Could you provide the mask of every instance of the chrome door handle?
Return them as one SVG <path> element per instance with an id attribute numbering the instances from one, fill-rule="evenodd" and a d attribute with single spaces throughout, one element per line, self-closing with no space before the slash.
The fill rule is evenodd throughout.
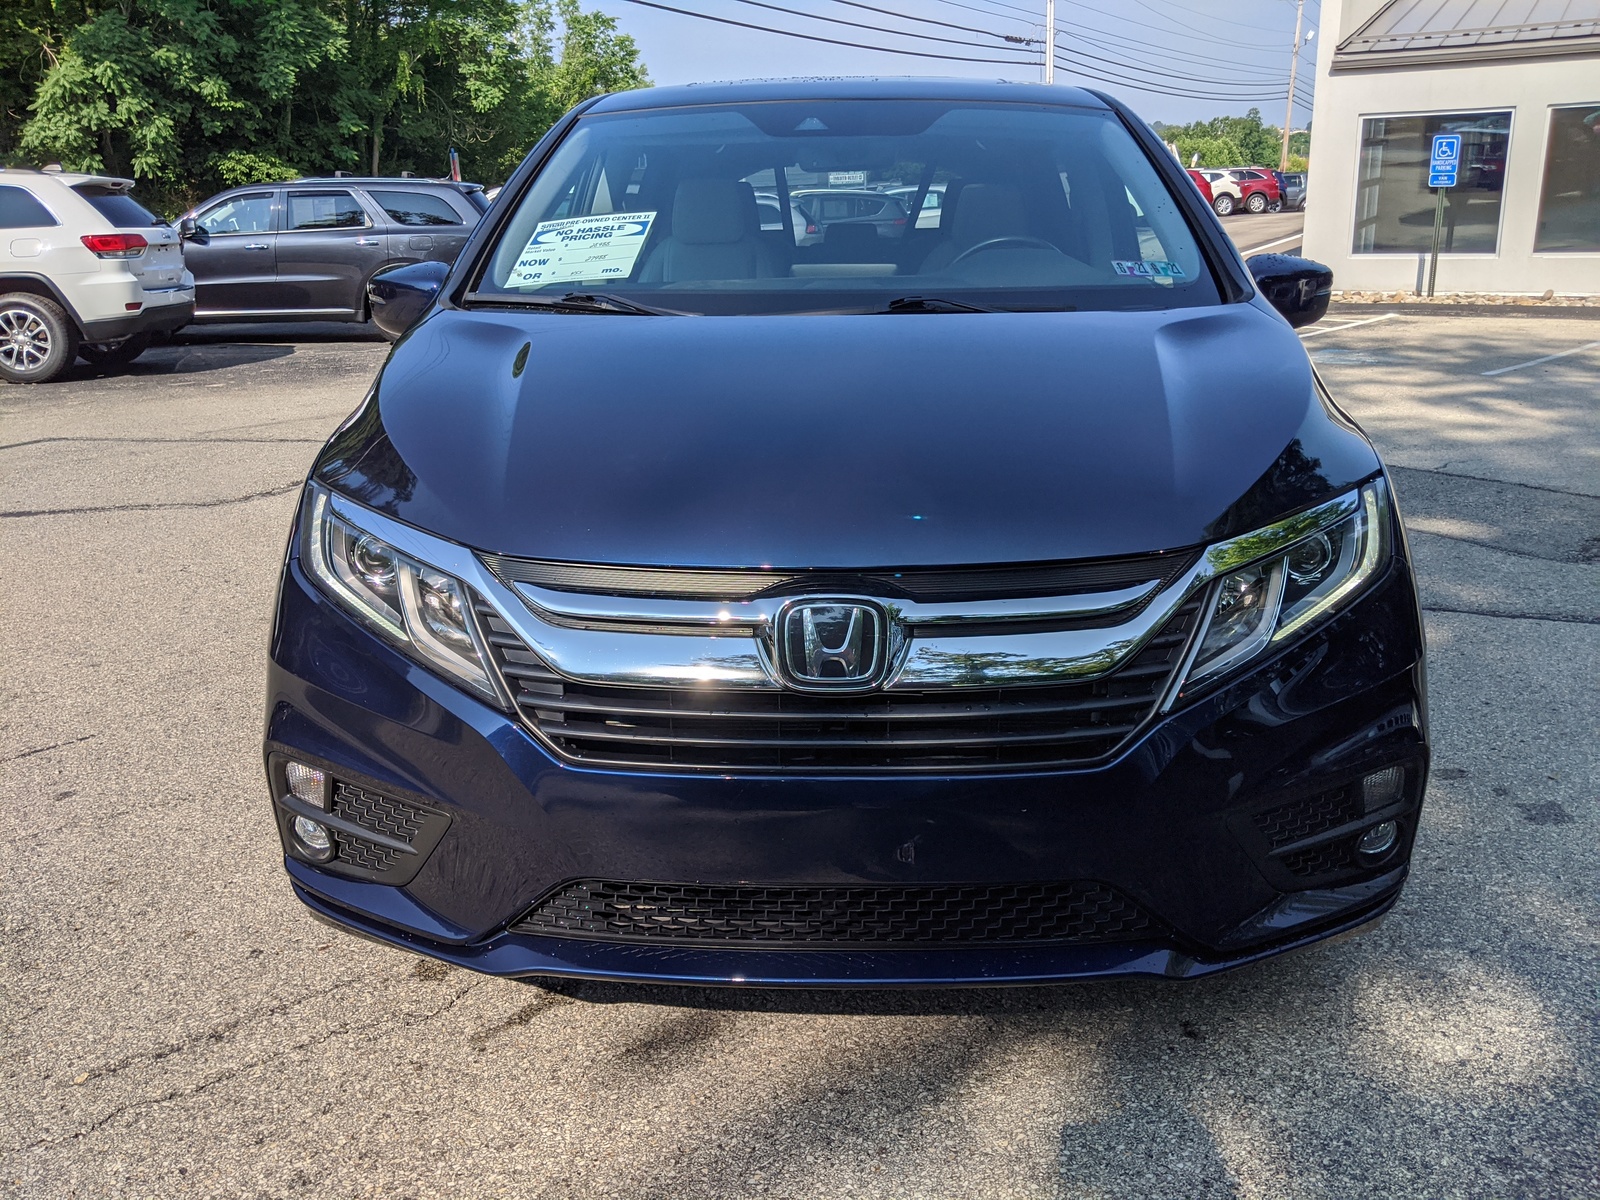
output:
<path id="1" fill-rule="evenodd" d="M 249 250 L 267 250 L 270 248 L 268 244 L 258 243 L 249 243 L 244 246 L 244 249 Z"/>
<path id="2" fill-rule="evenodd" d="M 379 245 L 378 239 L 361 237 L 354 240 L 354 244 L 360 246 L 375 247 Z"/>

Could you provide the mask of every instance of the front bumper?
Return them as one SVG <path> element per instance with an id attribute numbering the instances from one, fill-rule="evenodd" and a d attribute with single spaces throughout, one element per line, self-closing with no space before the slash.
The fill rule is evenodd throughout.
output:
<path id="1" fill-rule="evenodd" d="M 1108 764 L 1089 770 L 945 777 L 667 774 L 573 768 L 558 761 L 517 721 L 444 683 L 366 632 L 316 590 L 291 557 L 283 579 L 271 653 L 266 739 L 269 764 L 292 755 L 360 788 L 397 797 L 437 815 L 437 841 L 389 884 L 287 857 L 296 894 L 322 916 L 361 934 L 491 974 L 781 986 L 1016 984 L 1126 975 L 1189 977 L 1213 973 L 1368 923 L 1394 903 L 1404 879 L 1428 764 L 1420 621 L 1410 574 L 1401 560 L 1359 601 L 1313 636 L 1153 726 Z M 838 886 L 1093 880 L 1112 886 L 1154 918 L 1159 933 L 1134 942 L 753 948 L 714 942 L 647 944 L 509 932 L 508 926 L 559 885 L 585 879 Z M 1295 875 L 1256 834 L 1259 814 L 1293 800 L 1355 785 L 1366 774 L 1396 763 L 1406 768 L 1406 793 L 1397 848 L 1379 862 Z M 278 802 L 280 830 L 288 830 L 288 810 Z"/>

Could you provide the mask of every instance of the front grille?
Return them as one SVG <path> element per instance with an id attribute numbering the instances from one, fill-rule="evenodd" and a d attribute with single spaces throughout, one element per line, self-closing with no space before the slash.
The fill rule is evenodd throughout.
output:
<path id="1" fill-rule="evenodd" d="M 1358 864 L 1356 849 L 1357 836 L 1352 836 L 1329 843 L 1284 855 L 1282 861 L 1285 867 L 1294 875 L 1300 877 L 1311 877 L 1349 870 Z"/>
<path id="2" fill-rule="evenodd" d="M 562 678 L 540 661 L 489 605 L 479 605 L 489 643 L 526 722 L 561 755 L 580 764 L 727 770 L 795 769 L 809 772 L 1039 769 L 1090 762 L 1112 754 L 1148 719 L 1181 659 L 1200 612 L 1199 596 L 1185 604 L 1141 651 L 1111 674 L 1091 682 L 915 692 L 888 692 L 838 697 L 764 690 L 642 688 L 576 682 Z"/>
<path id="3" fill-rule="evenodd" d="M 416 842 L 418 835 L 436 814 L 431 814 L 403 800 L 383 795 L 341 780 L 335 780 L 332 789 L 332 813 L 377 833 L 410 845 Z M 374 874 L 383 874 L 393 870 L 405 859 L 414 857 L 383 845 L 334 828 L 333 835 L 338 861 Z"/>
<path id="4" fill-rule="evenodd" d="M 510 926 L 513 932 L 612 941 L 754 943 L 830 947 L 866 944 L 908 945 L 965 943 L 1124 942 L 1158 937 L 1161 927 L 1132 901 L 1108 886 L 1094 882 L 904 886 L 728 886 L 587 880 L 561 885 Z"/>
<path id="5" fill-rule="evenodd" d="M 1364 812 L 1363 801 L 1354 786 L 1323 793 L 1257 814 L 1253 817 L 1257 828 L 1268 839 L 1273 850 L 1360 819 Z"/>
<path id="6" fill-rule="evenodd" d="M 912 567 L 858 571 L 804 570 L 740 570 L 649 568 L 551 562 L 488 554 L 482 556 L 485 565 L 508 586 L 521 581 L 549 589 L 616 596 L 688 598 L 733 601 L 783 593 L 831 591 L 897 597 L 926 602 L 1047 596 L 1108 590 L 1157 580 L 1163 588 L 1196 561 L 1196 551 L 1177 551 L 1110 559 L 962 567 Z"/>

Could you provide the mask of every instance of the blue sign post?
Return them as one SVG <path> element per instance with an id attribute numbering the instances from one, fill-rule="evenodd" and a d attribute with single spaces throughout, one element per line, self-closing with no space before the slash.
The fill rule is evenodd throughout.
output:
<path id="1" fill-rule="evenodd" d="M 1438 134 L 1433 138 L 1429 174 L 1429 188 L 1448 188 L 1456 185 L 1460 159 L 1462 138 L 1460 134 Z"/>
<path id="2" fill-rule="evenodd" d="M 1432 141 L 1428 180 L 1428 187 L 1435 189 L 1437 198 L 1427 290 L 1427 297 L 1432 298 L 1434 293 L 1441 234 L 1444 221 L 1446 190 L 1456 186 L 1461 156 L 1462 136 L 1458 133 L 1435 135 Z"/>

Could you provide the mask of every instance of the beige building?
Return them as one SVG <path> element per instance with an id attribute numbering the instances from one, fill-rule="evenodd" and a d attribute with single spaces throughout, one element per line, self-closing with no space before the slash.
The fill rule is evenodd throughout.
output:
<path id="1" fill-rule="evenodd" d="M 1333 268 L 1337 290 L 1418 291 L 1424 286 L 1437 202 L 1426 180 L 1433 135 L 1462 134 L 1460 181 L 1448 193 L 1437 293 L 1600 294 L 1600 0 L 1324 0 L 1320 29 L 1304 254 Z"/>

